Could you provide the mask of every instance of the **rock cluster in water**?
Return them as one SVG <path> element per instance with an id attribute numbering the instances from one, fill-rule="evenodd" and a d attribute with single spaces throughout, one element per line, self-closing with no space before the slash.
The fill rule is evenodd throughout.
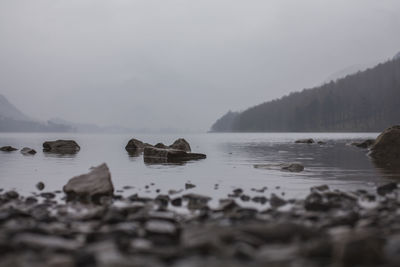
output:
<path id="1" fill-rule="evenodd" d="M 167 194 L 158 194 L 155 198 L 143 197 L 136 194 L 126 197 L 115 195 L 107 166 L 103 164 L 95 168 L 88 174 L 72 178 L 64 187 L 64 192 L 78 196 L 89 196 L 98 195 L 98 199 L 75 197 L 66 202 L 58 201 L 55 193 L 45 192 L 24 198 L 14 191 L 0 193 L 0 266 L 153 266 L 283 266 L 398 266 L 400 259 L 400 190 L 396 182 L 377 187 L 377 194 L 361 190 L 350 192 L 331 190 L 327 185 L 311 188 L 310 194 L 305 199 L 284 199 L 274 194 L 267 196 L 264 188 L 251 190 L 257 193 L 251 200 L 265 206 L 264 210 L 241 206 L 235 199 L 250 199 L 243 189 L 237 188 L 226 198 L 219 201 L 220 205 L 216 209 L 209 206 L 210 197 L 191 193 L 174 196 L 178 191 Z M 194 185 L 188 183 L 187 189 L 191 190 Z"/>
<path id="2" fill-rule="evenodd" d="M 135 155 L 139 153 L 143 152 L 144 161 L 147 163 L 177 163 L 192 160 L 206 159 L 206 154 L 195 153 L 191 153 L 191 148 L 189 143 L 183 138 L 178 138 L 174 143 L 169 146 L 159 143 L 153 146 L 136 139 L 131 139 L 128 143 L 125 148 L 128 152 Z"/>

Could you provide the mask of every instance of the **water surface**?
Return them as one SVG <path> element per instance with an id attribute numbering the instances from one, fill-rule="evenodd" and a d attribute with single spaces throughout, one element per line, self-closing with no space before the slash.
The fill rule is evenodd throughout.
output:
<path id="1" fill-rule="evenodd" d="M 135 187 L 120 193 L 127 195 L 136 194 L 154 196 L 157 189 L 166 194 L 171 189 L 183 189 L 186 182 L 192 182 L 197 187 L 189 191 L 210 195 L 215 198 L 224 197 L 235 188 L 242 188 L 251 195 L 257 195 L 250 189 L 268 187 L 264 195 L 268 196 L 272 193 L 285 194 L 285 197 L 301 197 L 308 193 L 311 186 L 327 184 L 334 188 L 349 190 L 362 189 L 373 190 L 376 185 L 395 178 L 392 174 L 384 173 L 374 165 L 366 154 L 366 150 L 347 145 L 352 142 L 377 137 L 376 133 L 236 133 L 173 135 L 128 135 L 44 133 L 1 133 L 0 138 L 0 146 L 9 145 L 19 148 L 26 146 L 33 148 L 39 152 L 33 156 L 24 156 L 18 152 L 0 152 L 0 187 L 6 189 L 15 189 L 25 194 L 36 191 L 35 184 L 42 180 L 46 185 L 45 191 L 60 190 L 70 177 L 87 172 L 90 167 L 106 162 L 110 168 L 115 188 L 119 190 L 126 186 Z M 133 137 L 152 144 L 160 142 L 170 144 L 179 137 L 183 137 L 189 141 L 193 151 L 207 154 L 207 159 L 198 161 L 189 162 L 183 165 L 146 165 L 142 156 L 130 156 L 124 148 L 129 139 Z M 75 139 L 82 148 L 78 154 L 61 156 L 42 152 L 42 142 L 57 139 Z M 305 171 L 301 173 L 292 173 L 254 168 L 254 164 L 276 164 L 288 162 L 299 162 L 305 166 Z M 312 138 L 318 141 L 325 141 L 325 145 L 294 144 L 295 139 Z"/>

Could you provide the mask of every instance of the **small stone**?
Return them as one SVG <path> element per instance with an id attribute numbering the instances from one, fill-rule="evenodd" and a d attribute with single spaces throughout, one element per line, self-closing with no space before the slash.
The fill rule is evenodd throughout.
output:
<path id="1" fill-rule="evenodd" d="M 316 142 L 314 140 L 310 138 L 311 139 L 300 139 L 295 141 L 295 143 L 302 144 L 312 144 Z"/>
<path id="2" fill-rule="evenodd" d="M 24 147 L 20 152 L 24 155 L 33 155 L 37 153 L 35 150 L 27 147 Z"/>
<path id="3" fill-rule="evenodd" d="M 43 182 L 39 182 L 36 184 L 36 188 L 41 191 L 45 188 L 45 184 Z"/>
<path id="4" fill-rule="evenodd" d="M 18 150 L 18 149 L 11 146 L 3 146 L 5 147 L 1 147 L 0 150 L 0 151 L 7 152 L 12 152 Z"/>
<path id="5" fill-rule="evenodd" d="M 171 204 L 174 206 L 179 207 L 182 205 L 182 198 L 178 197 L 179 198 L 175 198 L 171 200 Z"/>
<path id="6" fill-rule="evenodd" d="M 283 164 L 281 168 L 282 171 L 297 172 L 302 172 L 304 170 L 304 166 L 300 164 L 296 163 L 293 163 L 289 164 Z"/>
<path id="7" fill-rule="evenodd" d="M 9 191 L 5 193 L 5 196 L 9 199 L 16 199 L 20 196 L 19 195 L 16 191 Z"/>
<path id="8" fill-rule="evenodd" d="M 43 192 L 45 193 L 41 193 L 40 196 L 47 199 L 51 199 L 55 198 L 55 194 L 50 192 Z"/>
<path id="9" fill-rule="evenodd" d="M 281 198 L 274 194 L 271 194 L 270 203 L 271 207 L 274 208 L 278 208 L 282 206 L 286 205 L 287 201 Z"/>
<path id="10" fill-rule="evenodd" d="M 191 189 L 196 187 L 197 186 L 191 183 L 187 183 L 186 182 L 185 187 L 186 190 Z"/>

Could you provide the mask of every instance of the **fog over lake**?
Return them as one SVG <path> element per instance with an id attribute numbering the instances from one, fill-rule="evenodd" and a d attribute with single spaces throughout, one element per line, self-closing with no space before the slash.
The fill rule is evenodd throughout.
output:
<path id="1" fill-rule="evenodd" d="M 325 82 L 331 76 L 349 68 L 355 71 L 392 58 L 400 46 L 400 2 L 396 0 L 377 1 L 373 0 L 335 1 L 305 0 L 275 1 L 175 1 L 75 0 L 65 1 L 43 0 L 2 0 L 0 6 L 0 92 L 24 112 L 41 121 L 56 117 L 75 122 L 94 123 L 102 125 L 117 125 L 139 129 L 146 128 L 152 130 L 207 131 L 215 120 L 230 109 L 238 110 Z"/>

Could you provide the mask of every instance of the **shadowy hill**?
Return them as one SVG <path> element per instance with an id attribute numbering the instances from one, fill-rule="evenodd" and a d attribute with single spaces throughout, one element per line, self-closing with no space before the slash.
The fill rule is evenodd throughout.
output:
<path id="1" fill-rule="evenodd" d="M 71 127 L 66 125 L 50 122 L 40 122 L 33 119 L 26 115 L 17 108 L 12 104 L 2 95 L 0 95 L 0 132 L 71 132 L 75 130 Z"/>
<path id="2" fill-rule="evenodd" d="M 218 132 L 309 132 L 314 131 L 318 132 L 325 131 L 380 131 L 388 126 L 400 123 L 400 57 L 395 57 L 394 59 L 376 66 L 372 68 L 323 85 L 312 89 L 306 89 L 300 92 L 292 93 L 279 99 L 264 103 L 250 108 L 242 112 L 237 113 L 229 112 L 221 118 L 211 127 L 211 131 Z"/>

